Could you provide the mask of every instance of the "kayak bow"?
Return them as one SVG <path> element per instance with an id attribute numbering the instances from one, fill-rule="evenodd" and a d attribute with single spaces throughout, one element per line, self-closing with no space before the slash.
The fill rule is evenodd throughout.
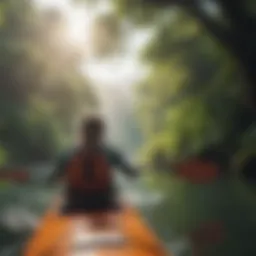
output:
<path id="1" fill-rule="evenodd" d="M 83 255 L 106 256 L 166 256 L 167 254 L 158 240 L 142 220 L 139 214 L 133 209 L 128 207 L 123 209 L 120 213 L 120 222 L 118 226 L 118 230 L 109 227 L 104 229 L 94 228 L 90 225 L 94 216 L 86 214 L 82 215 L 63 216 L 58 211 L 58 207 L 48 212 L 37 230 L 25 249 L 24 256 L 64 256 Z"/>

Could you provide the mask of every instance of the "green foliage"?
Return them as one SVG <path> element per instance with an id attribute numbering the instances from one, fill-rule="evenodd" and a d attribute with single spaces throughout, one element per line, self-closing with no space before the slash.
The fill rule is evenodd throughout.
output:
<path id="1" fill-rule="evenodd" d="M 0 165 L 1 165 L 5 164 L 8 160 L 8 154 L 4 148 L 0 147 Z"/>
<path id="2" fill-rule="evenodd" d="M 73 124 L 82 114 L 85 109 L 96 104 L 94 93 L 91 89 L 89 83 L 79 72 L 79 55 L 69 44 L 65 36 L 65 23 L 61 15 L 54 10 L 48 10 L 41 12 L 35 8 L 32 1 L 22 0 L 18 1 L 12 0 L 1 1 L 0 10 L 0 57 L 0 76 L 1 80 L 0 93 L 0 136 L 1 146 L 8 156 L 1 164 L 7 161 L 11 163 L 25 163 L 33 161 L 40 161 L 52 159 L 63 144 L 68 142 L 73 128 Z"/>
<path id="3" fill-rule="evenodd" d="M 231 142 L 227 140 L 228 134 L 234 134 L 234 125 L 238 103 L 240 99 L 240 86 L 239 77 L 235 75 L 236 68 L 229 56 L 224 53 L 219 47 L 206 36 L 203 30 L 188 16 L 183 13 L 176 13 L 176 16 L 157 28 L 154 38 L 148 45 L 143 54 L 144 60 L 152 66 L 150 74 L 138 89 L 138 103 L 140 107 L 140 115 L 144 129 L 147 143 L 144 150 L 149 162 L 153 163 L 156 155 L 165 155 L 163 158 L 175 159 L 190 155 L 198 154 L 210 145 L 224 145 Z"/>

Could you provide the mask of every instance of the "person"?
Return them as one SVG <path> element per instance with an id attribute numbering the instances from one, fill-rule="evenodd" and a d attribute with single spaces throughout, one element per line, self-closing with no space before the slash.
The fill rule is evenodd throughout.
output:
<path id="1" fill-rule="evenodd" d="M 113 171 L 115 168 L 120 170 L 130 178 L 136 178 L 138 173 L 121 155 L 106 144 L 104 139 L 105 137 L 105 124 L 101 117 L 95 116 L 84 118 L 81 125 L 81 137 L 79 146 L 72 150 L 61 158 L 57 166 L 56 170 L 51 178 L 53 180 L 64 179 L 65 183 L 65 201 L 63 209 L 64 213 L 81 212 L 99 212 L 111 210 L 116 210 L 120 207 L 117 202 L 117 193 L 113 180 Z"/>

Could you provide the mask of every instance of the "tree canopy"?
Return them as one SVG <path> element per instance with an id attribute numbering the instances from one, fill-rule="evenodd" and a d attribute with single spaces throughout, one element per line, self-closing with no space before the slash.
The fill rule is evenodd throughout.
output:
<path id="1" fill-rule="evenodd" d="M 253 65 L 245 66 L 242 55 L 247 53 L 254 54 L 254 47 L 246 46 L 246 36 L 255 36 L 251 33 L 244 35 L 250 28 L 248 23 L 253 20 L 254 14 L 253 10 L 254 6 L 248 7 L 252 3 L 248 1 L 241 3 L 237 1 L 230 3 L 226 1 L 199 1 L 195 0 L 175 1 L 123 1 L 116 1 L 117 11 L 121 16 L 142 27 L 149 26 L 155 29 L 153 39 L 149 42 L 142 55 L 142 61 L 151 67 L 151 71 L 148 77 L 141 84 L 138 89 L 138 104 L 140 108 L 140 119 L 144 121 L 145 132 L 147 136 L 145 148 L 146 159 L 153 163 L 155 158 L 164 162 L 167 169 L 173 159 L 181 159 L 189 155 L 200 155 L 204 152 L 208 151 L 208 157 L 217 160 L 223 165 L 230 161 L 230 155 L 239 149 L 241 136 L 247 131 L 254 121 L 254 111 L 245 99 L 252 95 L 247 85 L 253 90 L 254 82 L 247 72 Z M 246 22 L 239 25 L 239 17 Z"/>

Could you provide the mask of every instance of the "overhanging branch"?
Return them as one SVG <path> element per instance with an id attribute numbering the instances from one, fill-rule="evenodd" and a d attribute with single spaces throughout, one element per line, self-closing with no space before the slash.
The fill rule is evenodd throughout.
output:
<path id="1" fill-rule="evenodd" d="M 236 27 L 238 27 L 242 28 L 247 26 L 250 19 L 250 18 L 246 10 L 246 0 L 218 0 L 219 4 L 222 8 L 225 15 L 226 15 L 230 22 L 231 26 L 238 28 Z"/>
<path id="2" fill-rule="evenodd" d="M 235 37 L 231 29 L 226 28 L 207 15 L 198 5 L 194 4 L 191 4 L 189 5 L 184 6 L 188 13 L 189 13 L 198 20 L 199 20 L 204 27 L 222 44 L 228 47 L 229 48 L 233 48 L 233 43 L 235 39 Z"/>
<path id="3" fill-rule="evenodd" d="M 200 3 L 198 3 L 198 0 L 147 0 L 148 3 L 151 3 L 157 5 L 169 6 L 174 5 L 178 6 L 184 9 L 190 14 L 202 23 L 203 26 L 222 44 L 228 47 L 229 48 L 233 48 L 233 43 L 235 40 L 235 35 L 234 35 L 232 30 L 224 27 L 209 16 L 207 14 L 204 10 L 200 8 Z M 229 0 L 219 0 L 225 2 L 229 2 Z M 234 1 L 241 1 L 239 0 L 231 0 Z M 231 49 L 234 50 L 236 49 Z"/>

